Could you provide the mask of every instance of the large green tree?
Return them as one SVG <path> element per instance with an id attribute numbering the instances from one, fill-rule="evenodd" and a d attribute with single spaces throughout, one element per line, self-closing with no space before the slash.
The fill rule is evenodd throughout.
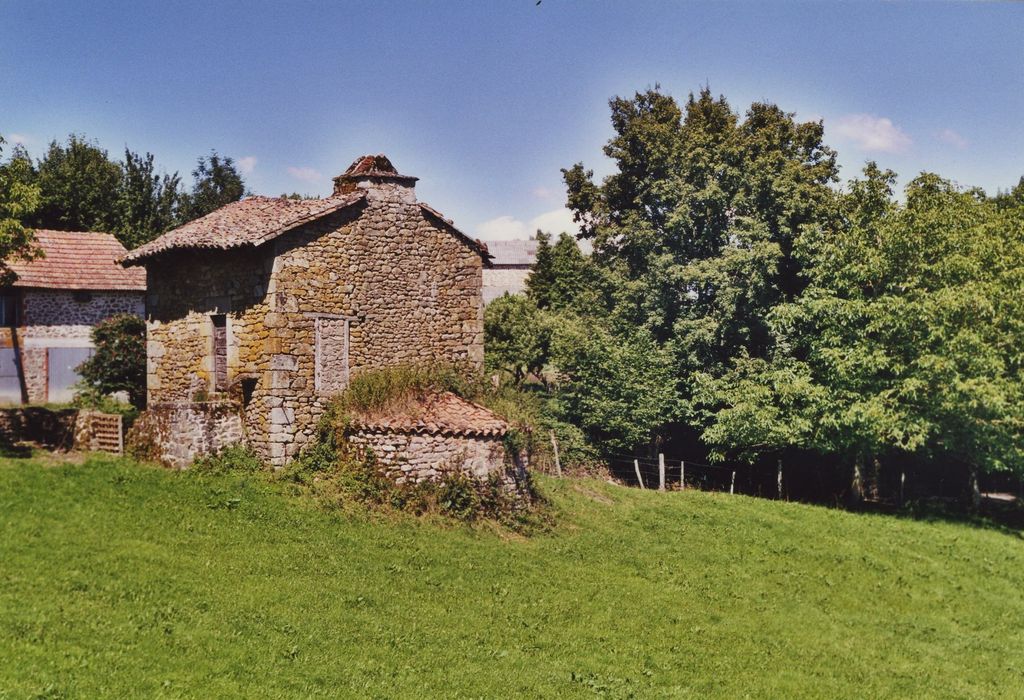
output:
<path id="1" fill-rule="evenodd" d="M 37 227 L 64 230 L 97 231 L 113 231 L 118 221 L 118 193 L 122 176 L 121 166 L 109 158 L 107 152 L 81 136 L 72 133 L 64 144 L 53 141 L 37 165 L 35 181 L 41 192 L 41 205 L 29 223 Z"/>
<path id="2" fill-rule="evenodd" d="M 37 254 L 32 230 L 21 223 L 33 215 L 40 202 L 39 188 L 34 184 L 31 163 L 23 152 L 16 151 L 12 158 L 5 162 L 0 161 L 0 284 L 9 284 L 13 279 L 13 274 L 6 264 L 15 258 L 33 258 Z M 0 157 L 2 157 L 5 140 L 0 135 Z"/>
<path id="3" fill-rule="evenodd" d="M 121 164 L 121 178 L 117 194 L 117 219 L 114 230 L 119 239 L 129 250 L 155 238 L 178 224 L 183 193 L 180 186 L 180 178 L 177 173 L 169 174 L 157 172 L 152 154 L 148 153 L 142 156 L 126 148 L 124 160 Z"/>
<path id="4" fill-rule="evenodd" d="M 978 191 L 964 191 L 935 175 L 923 174 L 907 186 L 905 205 L 892 199 L 893 174 L 869 164 L 862 179 L 854 182 L 842 199 L 840 227 L 809 232 L 799 243 L 809 285 L 797 299 L 774 308 L 770 319 L 776 343 L 773 357 L 756 365 L 741 357 L 724 376 L 702 375 L 702 399 L 707 407 L 705 439 L 724 451 L 751 450 L 796 445 L 839 456 L 850 466 L 855 495 L 865 469 L 878 455 L 899 452 L 918 454 L 939 463 L 961 463 L 971 471 L 1021 469 L 1024 438 L 1024 309 L 1018 301 L 1024 297 L 1024 213 L 1018 208 L 1000 208 Z M 787 381 L 776 381 L 782 372 L 788 373 Z"/>
<path id="5" fill-rule="evenodd" d="M 194 181 L 191 191 L 184 196 L 181 208 L 183 222 L 201 217 L 229 203 L 240 200 L 246 193 L 244 181 L 237 169 L 232 158 L 219 155 L 215 150 L 208 156 L 200 157 L 192 174 Z"/>

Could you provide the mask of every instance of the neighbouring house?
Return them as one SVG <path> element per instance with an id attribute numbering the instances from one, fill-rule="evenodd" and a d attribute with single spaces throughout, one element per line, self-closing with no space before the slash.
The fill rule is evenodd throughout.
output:
<path id="1" fill-rule="evenodd" d="M 525 240 L 488 241 L 487 248 L 492 257 L 491 266 L 484 270 L 483 287 L 483 298 L 485 305 L 506 293 L 516 294 L 525 291 L 527 280 L 536 261 L 538 241 L 533 238 Z"/>
<path id="2" fill-rule="evenodd" d="M 92 354 L 91 330 L 99 322 L 120 313 L 144 314 L 146 274 L 144 269 L 126 269 L 117 263 L 128 251 L 108 233 L 37 230 L 35 234 L 44 257 L 28 260 L 13 260 L 7 265 L 17 276 L 12 285 L 0 291 L 0 400 L 4 404 L 68 402 L 73 398 L 73 386 L 80 378 L 75 369 Z"/>
<path id="3" fill-rule="evenodd" d="M 148 414 L 138 426 L 155 425 L 164 459 L 182 467 L 195 456 L 237 439 L 239 432 L 261 457 L 279 467 L 295 456 L 312 437 L 317 423 L 331 397 L 346 389 L 350 376 L 365 368 L 433 361 L 483 366 L 482 270 L 490 263 L 486 246 L 460 232 L 449 219 L 415 198 L 415 177 L 400 174 L 384 155 L 361 157 L 336 179 L 333 194 L 325 199 L 297 200 L 254 196 L 225 206 L 130 252 L 123 261 L 127 266 L 144 266 L 148 273 Z M 241 407 L 235 414 L 218 402 Z"/>
<path id="4" fill-rule="evenodd" d="M 448 392 L 426 396 L 415 404 L 382 416 L 355 416 L 348 425 L 348 441 L 361 449 L 370 449 L 386 473 L 398 483 L 437 480 L 452 471 L 463 471 L 481 479 L 495 478 L 508 490 L 515 490 L 525 483 L 524 467 L 519 454 L 508 454 L 504 439 L 511 427 L 504 419 L 486 408 Z"/>

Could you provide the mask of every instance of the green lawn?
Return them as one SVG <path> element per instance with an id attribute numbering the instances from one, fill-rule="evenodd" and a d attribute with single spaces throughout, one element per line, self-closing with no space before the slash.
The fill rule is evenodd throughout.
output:
<path id="1" fill-rule="evenodd" d="M 719 494 L 638 492 L 593 481 L 541 481 L 558 514 L 554 532 L 526 539 L 483 528 L 447 526 L 407 518 L 368 518 L 320 510 L 258 477 L 197 477 L 94 456 L 83 465 L 44 464 L 42 459 L 0 460 L 0 698 L 47 697 L 761 697 L 765 698 L 1024 697 L 1024 540 L 1016 534 L 952 523 L 929 523 Z"/>

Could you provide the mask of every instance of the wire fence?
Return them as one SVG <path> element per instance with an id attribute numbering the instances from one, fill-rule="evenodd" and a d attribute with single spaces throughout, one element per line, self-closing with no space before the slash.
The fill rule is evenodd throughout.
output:
<path id="1" fill-rule="evenodd" d="M 646 489 L 679 490 L 692 489 L 762 496 L 781 496 L 781 473 L 770 472 L 766 468 L 749 465 L 714 465 L 692 460 L 676 458 L 667 458 L 663 455 L 654 458 L 620 454 L 614 454 L 608 460 L 616 474 L 628 484 Z"/>

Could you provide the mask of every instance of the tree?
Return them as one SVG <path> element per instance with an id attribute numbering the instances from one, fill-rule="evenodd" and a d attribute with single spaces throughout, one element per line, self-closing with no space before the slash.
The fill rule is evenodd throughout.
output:
<path id="1" fill-rule="evenodd" d="M 41 205 L 30 223 L 36 227 L 63 230 L 96 231 L 112 231 L 117 223 L 118 199 L 122 176 L 121 166 L 109 159 L 107 151 L 73 133 L 63 145 L 53 140 L 37 167 L 36 182 L 41 192 Z"/>
<path id="2" fill-rule="evenodd" d="M 866 469 L 881 453 L 902 452 L 965 465 L 970 471 L 1024 468 L 1022 448 L 1024 437 L 1024 312 L 1018 302 L 1024 289 L 1018 261 L 1024 257 L 1024 214 L 1018 209 L 1002 210 L 977 191 L 962 191 L 934 174 L 923 174 L 907 186 L 905 206 L 892 199 L 893 173 L 869 164 L 862 180 L 854 181 L 842 199 L 842 226 L 810 233 L 800 241 L 809 285 L 797 299 L 773 309 L 770 320 L 777 350 L 771 361 L 753 371 L 749 362 L 736 362 L 730 372 L 707 382 L 706 404 L 710 407 L 705 439 L 725 449 L 752 446 L 765 435 L 842 457 L 850 470 L 854 495 Z M 791 376 L 783 383 L 771 379 L 786 369 Z"/>
<path id="3" fill-rule="evenodd" d="M 563 310 L 569 309 L 584 310 L 588 305 L 588 300 L 598 289 L 595 277 L 588 260 L 582 253 L 575 238 L 564 232 L 560 234 L 557 241 L 551 246 L 551 235 L 538 230 L 536 235 L 538 243 L 535 262 L 527 281 L 527 294 L 540 309 Z"/>
<path id="4" fill-rule="evenodd" d="M 245 194 L 245 184 L 231 157 L 222 157 L 215 150 L 207 157 L 199 157 L 196 168 L 192 173 L 194 183 L 190 193 L 183 198 L 181 224 L 212 212 L 228 203 L 240 200 Z"/>
<path id="5" fill-rule="evenodd" d="M 39 188 L 34 184 L 31 169 L 31 163 L 23 151 L 16 149 L 11 159 L 6 163 L 0 164 L 0 284 L 10 284 L 13 280 L 13 272 L 7 267 L 7 263 L 16 258 L 29 259 L 38 255 L 38 250 L 34 245 L 35 239 L 32 230 L 23 225 L 22 221 L 31 216 L 39 205 L 40 197 Z M 0 155 L 2 157 L 5 140 L 0 135 Z"/>
<path id="6" fill-rule="evenodd" d="M 117 222 L 114 228 L 115 234 L 125 247 L 131 249 L 151 240 L 173 227 L 177 222 L 183 194 L 180 188 L 180 177 L 176 174 L 158 174 L 155 169 L 154 156 L 149 153 L 142 157 L 126 148 L 122 169 L 122 175 L 117 197 Z"/>
<path id="7" fill-rule="evenodd" d="M 485 309 L 484 328 L 487 341 L 485 345 L 485 362 L 488 369 L 506 371 L 511 374 L 516 384 L 520 385 L 531 373 L 540 376 L 547 361 L 549 351 L 550 333 L 540 312 L 531 300 L 521 295 L 512 295 L 507 293 L 487 304 Z"/>
<path id="8" fill-rule="evenodd" d="M 639 327 L 646 330 L 659 349 L 672 355 L 681 402 L 680 415 L 693 423 L 705 416 L 692 403 L 700 381 L 724 375 L 737 358 L 768 359 L 774 351 L 774 339 L 768 321 L 772 309 L 799 296 L 806 282 L 797 252 L 799 240 L 809 228 L 831 226 L 836 216 L 836 197 L 830 185 L 836 178 L 835 153 L 824 144 L 821 122 L 800 123 L 775 105 L 755 102 L 741 119 L 724 99 L 704 89 L 682 107 L 656 87 L 631 97 L 611 100 L 613 136 L 604 149 L 617 168 L 598 185 L 581 163 L 563 171 L 568 191 L 568 203 L 584 237 L 594 241 L 593 263 L 606 290 L 600 296 L 607 304 L 591 313 L 607 316 L 609 332 L 626 339 Z"/>
<path id="9" fill-rule="evenodd" d="M 132 314 L 118 314 L 103 321 L 92 328 L 91 337 L 95 347 L 94 354 L 78 368 L 84 383 L 89 389 L 103 396 L 119 392 L 126 392 L 132 405 L 142 409 L 145 405 L 146 391 L 146 325 L 144 320 Z"/>
<path id="10" fill-rule="evenodd" d="M 607 451 L 631 451 L 640 446 L 654 447 L 659 441 L 659 429 L 677 416 L 678 400 L 671 356 L 659 347 L 648 332 L 640 328 L 624 336 L 613 334 L 599 325 L 563 316 L 553 332 L 552 355 L 560 374 L 557 395 L 563 417 L 583 429 Z"/>

